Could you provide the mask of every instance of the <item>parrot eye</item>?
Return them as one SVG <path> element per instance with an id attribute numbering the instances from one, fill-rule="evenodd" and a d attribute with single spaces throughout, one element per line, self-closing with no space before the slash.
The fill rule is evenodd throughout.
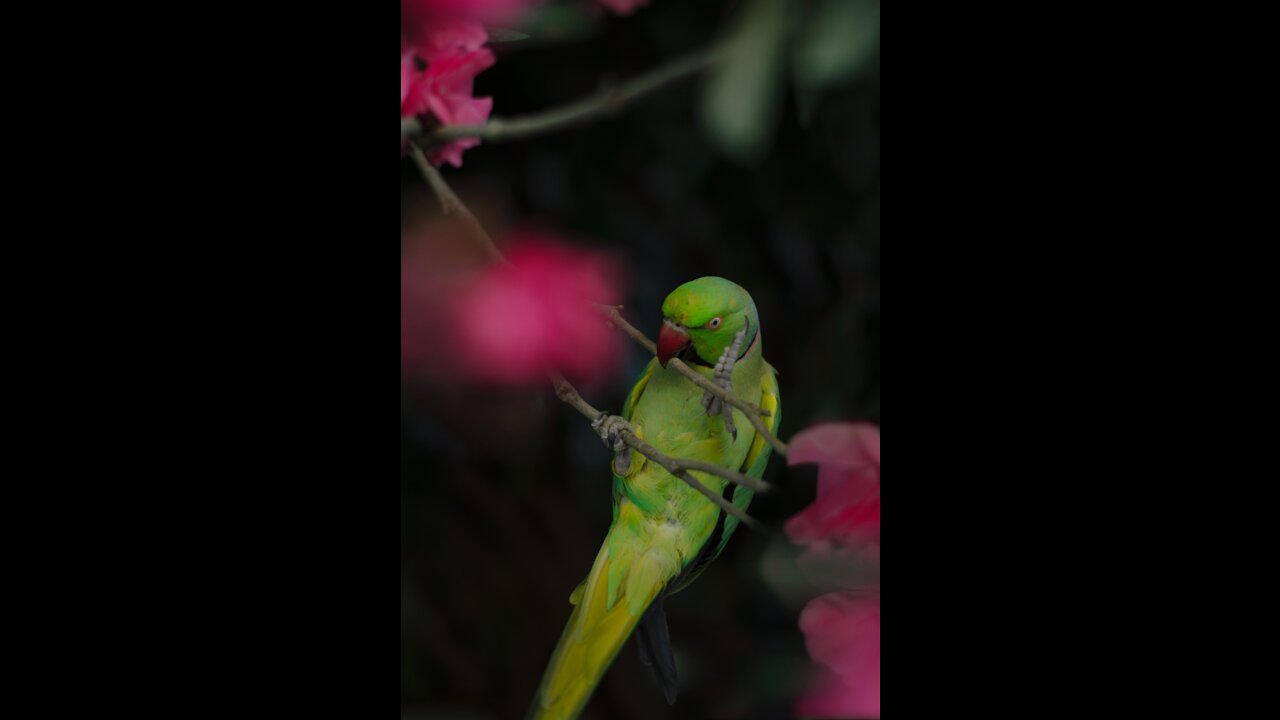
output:
<path id="1" fill-rule="evenodd" d="M 713 317 L 708 324 L 709 329 L 715 329 L 721 326 L 722 321 L 720 317 Z"/>

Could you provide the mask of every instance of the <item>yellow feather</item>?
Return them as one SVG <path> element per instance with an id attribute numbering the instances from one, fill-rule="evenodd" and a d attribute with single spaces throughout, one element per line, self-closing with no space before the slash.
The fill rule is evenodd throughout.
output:
<path id="1" fill-rule="evenodd" d="M 764 419 L 765 426 L 772 432 L 776 432 L 778 403 L 778 390 L 776 380 L 771 373 L 764 373 L 762 379 L 762 392 L 759 406 L 767 415 Z M 765 448 L 766 441 L 763 435 L 757 433 L 754 438 L 741 468 L 744 472 L 751 468 Z"/>
<path id="2" fill-rule="evenodd" d="M 661 578 L 648 587 L 628 577 L 623 595 L 633 594 L 627 601 L 615 604 L 612 609 L 607 608 L 607 582 L 610 560 L 607 545 L 601 549 L 586 582 L 574 594 L 578 602 L 550 662 L 529 717 L 536 720 L 570 720 L 577 717 L 584 707 L 592 691 L 638 622 L 642 612 L 653 600 L 662 587 Z M 640 612 L 631 612 L 638 607 Z"/>

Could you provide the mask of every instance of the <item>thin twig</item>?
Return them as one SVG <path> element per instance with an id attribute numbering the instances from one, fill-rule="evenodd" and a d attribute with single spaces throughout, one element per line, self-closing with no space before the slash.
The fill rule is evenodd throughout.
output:
<path id="1" fill-rule="evenodd" d="M 615 306 L 595 303 L 597 310 L 606 315 L 612 325 L 631 337 L 651 354 L 656 356 L 657 352 L 656 344 L 642 332 L 633 326 L 622 317 L 619 311 L 623 306 Z"/>
<path id="2" fill-rule="evenodd" d="M 681 470 L 686 469 L 702 472 L 720 477 L 758 492 L 767 492 L 773 488 L 770 484 L 760 479 L 753 478 L 725 468 L 714 463 L 700 460 L 676 457 L 670 458 L 674 467 Z M 639 450 L 644 450 L 639 446 L 635 446 Z"/>
<path id="3" fill-rule="evenodd" d="M 603 88 L 594 95 L 543 112 L 508 118 L 495 117 L 482 125 L 459 125 L 440 127 L 425 136 L 428 144 L 471 137 L 479 138 L 486 142 L 499 142 L 530 137 L 575 126 L 603 116 L 614 115 L 635 101 L 667 85 L 693 75 L 714 63 L 720 54 L 713 49 L 702 51 L 677 59 L 619 85 Z M 414 118 L 402 119 L 402 135 L 416 135 L 422 131 L 421 123 Z"/>
<path id="4" fill-rule="evenodd" d="M 725 512 L 736 517 L 746 525 L 756 530 L 764 529 L 759 523 L 739 508 L 712 491 L 689 473 L 688 469 L 704 470 L 700 468 L 692 468 L 689 460 L 678 460 L 671 458 L 628 431 L 624 431 L 620 434 L 624 442 L 655 462 L 702 494 Z M 571 383 L 557 374 L 553 374 L 552 381 L 558 398 L 578 410 L 583 416 L 593 420 L 600 416 L 600 412 L 583 399 Z"/>
<path id="5" fill-rule="evenodd" d="M 736 484 L 749 488 L 758 492 L 766 492 L 772 487 L 766 482 L 709 462 L 694 459 L 670 457 L 630 432 L 622 432 L 621 436 L 626 444 L 658 463 L 672 473 L 677 475 L 684 470 L 693 470 L 718 476 Z M 551 378 L 558 398 L 572 406 L 585 416 L 594 421 L 602 413 L 582 399 L 570 382 L 558 373 L 552 373 Z"/>
<path id="6" fill-rule="evenodd" d="M 668 361 L 668 365 L 703 389 L 709 391 L 718 396 L 726 403 L 740 410 L 762 437 L 778 452 L 784 456 L 788 453 L 789 446 L 775 435 L 764 423 L 764 417 L 769 414 L 762 409 L 715 385 L 688 366 L 678 358 L 673 358 Z"/>
<path id="7" fill-rule="evenodd" d="M 658 464 L 705 496 L 718 507 L 751 528 L 762 531 L 767 530 L 742 510 L 715 493 L 690 474 L 690 470 L 710 473 L 758 491 L 766 491 L 771 487 L 765 482 L 727 469 L 697 460 L 671 458 L 630 432 L 620 433 L 625 443 Z M 410 151 L 416 164 L 439 199 L 444 214 L 459 216 L 497 262 L 507 263 L 506 259 L 467 207 L 455 194 L 441 175 L 427 160 L 418 146 L 411 142 Z M 558 398 L 572 406 L 592 421 L 602 414 L 598 410 L 585 401 L 569 381 L 557 373 L 551 373 L 551 380 Z"/>
<path id="8" fill-rule="evenodd" d="M 452 190 L 439 172 L 427 159 L 421 148 L 412 141 L 408 147 L 413 160 L 439 200 L 443 212 L 447 215 L 455 215 L 460 218 L 479 242 L 490 258 L 496 262 L 506 264 L 507 260 L 476 218 Z"/>
<path id="9" fill-rule="evenodd" d="M 763 419 L 770 414 L 761 408 L 740 398 L 712 382 L 676 357 L 667 362 L 667 367 L 674 369 L 699 387 L 712 394 L 741 411 L 765 440 L 782 455 L 787 455 L 788 445 L 767 428 Z M 607 316 L 611 324 L 622 330 L 651 353 L 656 355 L 656 345 L 647 336 L 624 319 L 618 311 L 619 306 L 596 304 L 597 309 Z"/>

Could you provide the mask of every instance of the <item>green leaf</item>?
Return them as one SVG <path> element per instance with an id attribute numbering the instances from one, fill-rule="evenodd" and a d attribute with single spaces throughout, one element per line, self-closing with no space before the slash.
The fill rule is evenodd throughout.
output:
<path id="1" fill-rule="evenodd" d="M 513 30 L 500 28 L 487 28 L 488 42 L 493 43 L 513 42 L 528 39 L 531 35 Z"/>
<path id="2" fill-rule="evenodd" d="M 522 29 L 531 34 L 540 45 L 550 45 L 584 39 L 598 33 L 603 23 L 598 13 L 594 14 L 587 12 L 585 4 L 575 3 L 546 3 L 539 6 L 527 15 L 522 25 Z"/>
<path id="3" fill-rule="evenodd" d="M 880 32 L 880 0 L 825 0 L 808 17 L 801 32 L 796 49 L 795 68 L 797 82 L 803 92 L 813 94 L 830 86 L 851 79 L 864 69 L 878 48 Z"/>
<path id="4" fill-rule="evenodd" d="M 702 97 L 702 119 L 712 142 L 741 163 L 756 159 L 772 138 L 777 121 L 781 91 L 785 41 L 790 17 L 786 0 L 750 0 L 725 42 L 723 58 L 711 69 Z"/>

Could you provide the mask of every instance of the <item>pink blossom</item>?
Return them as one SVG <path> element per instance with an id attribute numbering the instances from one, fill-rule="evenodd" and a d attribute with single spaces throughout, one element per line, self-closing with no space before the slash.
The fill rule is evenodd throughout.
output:
<path id="1" fill-rule="evenodd" d="M 492 65 L 495 58 L 490 51 L 484 48 L 472 51 L 454 51 L 442 52 L 430 60 L 422 82 L 428 108 L 441 125 L 481 125 L 487 120 L 492 109 L 493 99 L 489 97 L 479 98 L 471 97 L 474 75 Z M 481 144 L 479 138 L 461 138 L 432 148 L 428 155 L 430 161 L 437 165 L 447 162 L 456 167 L 461 167 L 463 151 Z"/>
<path id="2" fill-rule="evenodd" d="M 878 579 L 880 532 L 880 430 L 869 423 L 824 423 L 802 431 L 791 440 L 788 465 L 817 463 L 818 483 L 816 501 L 786 522 L 785 530 L 792 541 L 806 547 L 798 563 L 811 579 L 861 591 L 828 593 L 809 602 L 800 615 L 799 624 L 806 637 L 807 648 L 816 665 L 807 690 L 796 702 L 795 714 L 809 717 L 878 718 L 880 674 L 879 583 Z"/>
<path id="3" fill-rule="evenodd" d="M 839 592 L 827 594 L 810 601 L 800 614 L 799 625 L 806 638 L 806 648 L 818 667 L 811 676 L 808 691 L 795 703 L 795 714 L 801 717 L 880 718 L 880 597 L 860 597 L 852 593 Z"/>
<path id="4" fill-rule="evenodd" d="M 426 85 L 422 82 L 423 72 L 419 69 L 417 56 L 414 51 L 402 48 L 402 102 L 401 117 L 411 117 L 426 111 L 427 105 Z"/>
<path id="5" fill-rule="evenodd" d="M 536 3 L 529 0 L 401 0 L 401 33 L 412 42 L 418 42 L 420 33 L 426 30 L 433 24 L 442 20 L 463 20 L 500 25 L 516 23 L 525 9 Z"/>
<path id="6" fill-rule="evenodd" d="M 482 46 L 486 37 L 483 28 L 474 24 L 453 22 L 444 23 L 423 35 L 423 46 L 410 50 L 402 49 L 402 118 L 429 113 L 442 125 L 465 125 L 482 124 L 487 120 L 492 109 L 493 99 L 488 97 L 478 98 L 472 96 L 475 75 L 493 65 L 495 60 L 492 52 Z M 463 151 L 479 145 L 478 138 L 463 138 L 431 148 L 427 157 L 436 166 L 447 162 L 457 167 L 461 167 Z M 426 71 L 418 71 L 418 63 L 426 62 Z"/>
<path id="7" fill-rule="evenodd" d="M 605 257 L 568 247 L 543 236 L 527 235 L 513 243 L 506 252 L 511 265 L 496 265 L 480 276 L 460 297 L 455 318 L 456 347 L 466 370 L 478 378 L 507 383 L 545 383 L 548 370 L 559 370 L 572 379 L 590 381 L 601 377 L 613 370 L 620 356 L 620 339 L 617 332 L 608 327 L 590 303 L 614 303 L 619 296 L 618 273 Z"/>
<path id="8" fill-rule="evenodd" d="M 473 97 L 473 83 L 476 75 L 494 64 L 494 54 L 484 46 L 489 35 L 481 21 L 510 16 L 525 3 L 510 0 L 402 0 L 402 118 L 428 114 L 439 125 L 469 125 L 485 123 L 492 109 L 493 99 Z M 477 138 L 463 138 L 428 149 L 428 160 L 437 165 L 448 163 L 460 168 L 463 152 L 480 144 Z"/>
<path id="9" fill-rule="evenodd" d="M 457 360 L 450 351 L 451 317 L 459 297 L 478 272 L 488 264 L 488 260 L 467 230 L 448 218 L 410 227 L 402 238 L 401 271 L 401 354 L 402 376 L 428 381 L 457 383 Z"/>
<path id="10" fill-rule="evenodd" d="M 648 4 L 648 0 L 598 0 L 599 4 L 609 9 L 618 16 L 628 16 L 641 6 Z"/>
<path id="11" fill-rule="evenodd" d="M 480 49 L 487 41 L 487 34 L 483 26 L 478 23 L 466 21 L 441 21 L 428 26 L 421 34 L 421 40 L 416 47 L 423 57 L 430 61 L 442 54 L 463 51 L 474 51 Z"/>
<path id="12" fill-rule="evenodd" d="M 790 444 L 788 465 L 815 463 L 819 465 L 816 501 L 786 522 L 785 530 L 793 542 L 807 546 L 822 543 L 868 548 L 875 545 L 877 556 L 880 537 L 880 436 L 878 428 L 868 423 L 823 423 L 797 434 Z"/>

